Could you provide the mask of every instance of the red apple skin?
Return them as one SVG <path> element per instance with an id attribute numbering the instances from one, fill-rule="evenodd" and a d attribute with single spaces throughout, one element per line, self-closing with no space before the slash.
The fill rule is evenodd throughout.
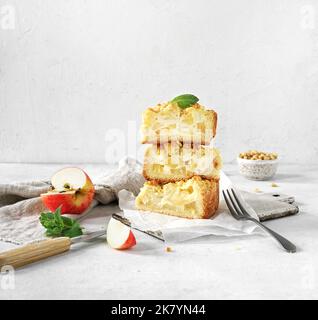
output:
<path id="1" fill-rule="evenodd" d="M 129 236 L 126 241 L 120 248 L 115 248 L 118 250 L 125 250 L 130 248 L 136 245 L 136 239 L 132 231 L 130 230 Z"/>
<path id="2" fill-rule="evenodd" d="M 85 172 L 86 178 L 86 183 L 84 187 L 79 191 L 75 193 L 71 194 L 61 193 L 50 193 L 50 192 L 41 195 L 42 200 L 46 208 L 53 212 L 59 207 L 61 207 L 61 214 L 82 214 L 91 204 L 93 200 L 95 192 L 94 185 L 89 177 Z"/>

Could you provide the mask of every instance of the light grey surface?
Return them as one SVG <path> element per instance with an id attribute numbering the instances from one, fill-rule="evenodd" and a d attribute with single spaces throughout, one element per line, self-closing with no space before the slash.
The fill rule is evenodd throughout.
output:
<path id="1" fill-rule="evenodd" d="M 217 142 L 228 162 L 236 158 L 239 152 L 254 148 L 277 152 L 287 162 L 316 163 L 318 159 L 317 139 L 318 133 L 318 85 L 318 4 L 316 0 L 139 0 L 54 0 L 0 0 L 0 8 L 9 4 L 16 12 L 15 29 L 0 28 L 0 162 L 104 162 L 108 144 L 114 140 L 113 134 L 121 130 L 118 138 L 127 144 L 114 142 L 123 147 L 116 160 L 139 149 L 136 137 L 143 109 L 156 103 L 168 100 L 181 93 L 195 93 L 203 104 L 216 110 L 219 116 Z M 0 22 L 5 21 L 7 9 L 0 13 Z"/>
<path id="2" fill-rule="evenodd" d="M 262 298 L 267 299 L 318 298 L 318 219 L 317 198 L 318 166 L 306 166 L 281 166 L 275 181 L 279 186 L 276 190 L 286 194 L 294 195 L 302 211 L 297 215 L 265 223 L 297 244 L 300 252 L 293 254 L 289 254 L 281 250 L 273 240 L 266 236 L 251 236 L 230 240 L 212 237 L 202 239 L 172 247 L 173 253 L 165 253 L 165 247 L 161 242 L 140 233 L 135 232 L 138 244 L 133 250 L 123 252 L 113 250 L 107 246 L 104 240 L 84 246 L 80 251 L 78 246 L 69 253 L 23 268 L 15 273 L 15 290 L 0 290 L 0 298 L 5 299 L 85 299 L 172 299 L 223 299 Z M 12 165 L 0 164 L 0 181 L 22 180 L 36 177 L 48 178 L 59 165 Z M 236 166 L 226 164 L 225 171 L 236 184 L 246 190 L 253 190 L 257 187 L 263 191 L 272 191 L 271 182 L 251 182 L 238 176 Z M 118 210 L 116 206 L 99 207 L 90 222 L 94 224 L 106 224 L 104 215 L 110 216 L 114 212 Z M 94 178 L 105 166 L 91 166 L 83 166 Z M 9 244 L 0 244 L 1 249 L 10 248 Z"/>

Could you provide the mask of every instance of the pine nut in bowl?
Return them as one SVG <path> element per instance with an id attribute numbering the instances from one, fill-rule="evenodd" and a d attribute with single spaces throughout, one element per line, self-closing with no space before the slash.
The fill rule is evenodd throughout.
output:
<path id="1" fill-rule="evenodd" d="M 252 150 L 244 153 L 241 153 L 237 159 L 240 174 L 246 178 L 252 180 L 267 180 L 271 178 L 276 174 L 278 166 L 278 157 L 276 153 L 271 153 L 261 152 L 254 150 Z"/>

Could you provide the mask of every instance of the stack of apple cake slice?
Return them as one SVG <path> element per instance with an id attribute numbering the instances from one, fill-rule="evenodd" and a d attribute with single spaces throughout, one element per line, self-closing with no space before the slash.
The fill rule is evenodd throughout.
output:
<path id="1" fill-rule="evenodd" d="M 148 109 L 143 114 L 142 132 L 143 138 L 142 143 L 151 144 L 146 148 L 143 173 L 147 181 L 136 199 L 136 206 L 138 210 L 152 211 L 187 218 L 199 219 L 212 217 L 217 210 L 219 202 L 219 174 L 222 164 L 221 157 L 217 149 L 209 146 L 216 133 L 217 115 L 213 110 L 207 110 L 198 103 L 198 98 L 192 95 L 181 95 L 171 101 Z"/>

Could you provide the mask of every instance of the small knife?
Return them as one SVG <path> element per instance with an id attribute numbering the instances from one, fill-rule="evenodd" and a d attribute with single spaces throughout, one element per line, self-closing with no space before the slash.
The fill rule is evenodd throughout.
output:
<path id="1" fill-rule="evenodd" d="M 14 268 L 18 268 L 62 253 L 69 251 L 72 245 L 80 242 L 87 241 L 100 237 L 106 234 L 106 230 L 101 230 L 88 234 L 73 238 L 65 237 L 60 237 L 36 242 L 20 247 L 0 253 L 0 269 L 4 266 L 11 266 Z"/>
<path id="2" fill-rule="evenodd" d="M 36 242 L 20 247 L 0 253 L 0 271 L 3 266 L 10 266 L 17 268 L 60 254 L 69 251 L 72 245 L 77 243 L 89 241 L 100 237 L 106 235 L 106 231 L 105 229 L 97 231 L 84 235 L 77 237 L 72 238 L 66 237 L 60 237 Z M 117 220 L 130 227 L 134 229 L 144 233 L 162 241 L 164 241 L 163 237 L 161 232 L 144 231 L 137 228 L 131 226 L 131 224 L 129 220 L 116 214 L 115 213 L 112 217 Z"/>

